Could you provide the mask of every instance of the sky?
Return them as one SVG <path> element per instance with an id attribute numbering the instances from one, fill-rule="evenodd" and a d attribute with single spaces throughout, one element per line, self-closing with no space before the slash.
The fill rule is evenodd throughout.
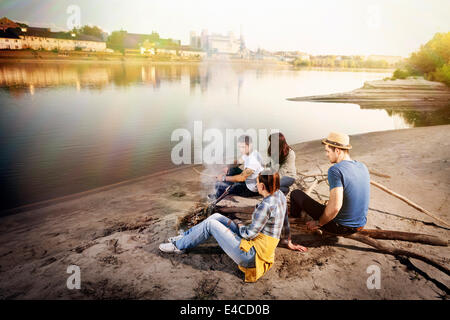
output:
<path id="1" fill-rule="evenodd" d="M 205 28 L 210 33 L 218 33 L 225 34 L 231 31 L 238 37 L 242 31 L 247 47 L 252 50 L 262 48 L 272 51 L 284 50 L 289 51 L 297 50 L 312 54 L 360 55 L 377 54 L 402 56 L 406 57 L 433 37 L 436 32 L 450 32 L 450 0 L 303 0 L 228 0 L 224 1 L 212 0 L 0 0 L 0 16 L 5 16 L 15 21 L 25 22 L 32 26 L 50 27 L 56 30 L 67 29 L 69 24 L 74 22 L 74 11 L 68 11 L 74 4 L 78 10 L 81 24 L 96 25 L 109 32 L 122 29 L 134 33 L 145 33 L 158 32 L 161 37 L 181 40 L 182 44 L 189 44 L 189 31 L 196 31 L 198 35 Z"/>

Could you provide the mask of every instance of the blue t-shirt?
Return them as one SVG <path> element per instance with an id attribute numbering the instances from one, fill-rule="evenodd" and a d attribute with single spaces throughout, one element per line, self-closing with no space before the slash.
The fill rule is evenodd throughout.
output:
<path id="1" fill-rule="evenodd" d="M 334 219 L 334 221 L 341 225 L 351 227 L 360 227 L 366 225 L 370 194 L 370 176 L 367 168 L 363 163 L 353 160 L 344 160 L 329 168 L 328 173 L 328 179 L 331 190 L 336 187 L 343 187 L 343 203 L 342 207 L 337 215 Z"/>

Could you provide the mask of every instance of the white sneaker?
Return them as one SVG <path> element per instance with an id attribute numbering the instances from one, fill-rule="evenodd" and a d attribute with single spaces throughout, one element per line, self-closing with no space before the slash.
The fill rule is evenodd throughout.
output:
<path id="1" fill-rule="evenodd" d="M 168 253 L 178 253 L 176 254 L 184 253 L 184 251 L 183 250 L 179 250 L 174 244 L 170 242 L 171 243 L 163 243 L 159 245 L 159 249 L 163 252 Z"/>
<path id="2" fill-rule="evenodd" d="M 168 242 L 172 243 L 182 238 L 183 238 L 183 236 L 185 235 L 181 234 L 177 236 L 173 236 L 168 238 Z"/>

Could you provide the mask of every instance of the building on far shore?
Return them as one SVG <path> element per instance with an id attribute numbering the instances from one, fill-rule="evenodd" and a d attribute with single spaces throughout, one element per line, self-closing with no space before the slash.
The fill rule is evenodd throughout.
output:
<path id="1" fill-rule="evenodd" d="M 197 48 L 192 47 L 190 46 L 186 46 L 182 45 L 181 48 L 180 52 L 180 56 L 185 57 L 186 57 L 205 58 L 207 54 L 204 50 Z"/>
<path id="2" fill-rule="evenodd" d="M 0 50 L 13 50 L 22 49 L 22 42 L 17 33 L 18 30 L 20 30 L 20 26 L 13 21 L 5 17 L 0 19 Z"/>
<path id="3" fill-rule="evenodd" d="M 190 48 L 200 49 L 208 53 L 209 56 L 235 56 L 240 57 L 245 50 L 245 45 L 244 40 L 242 35 L 238 38 L 234 36 L 233 32 L 230 31 L 227 35 L 215 34 L 208 34 L 208 32 L 205 28 L 198 37 L 195 32 L 191 30 L 190 37 Z"/>
<path id="4" fill-rule="evenodd" d="M 99 38 L 90 35 L 76 34 L 65 32 L 52 32 L 49 28 L 27 27 L 21 26 L 5 17 L 0 20 L 0 49 L 13 50 L 29 49 L 38 50 L 52 50 L 73 51 L 77 50 L 82 51 L 106 51 L 106 42 Z"/>
<path id="5" fill-rule="evenodd" d="M 0 50 L 18 50 L 22 49 L 22 40 L 16 35 L 12 33 L 5 31 L 0 31 Z"/>
<path id="6" fill-rule="evenodd" d="M 278 51 L 272 54 L 280 61 L 291 62 L 292 62 L 296 60 L 306 61 L 310 61 L 310 55 L 303 52 L 297 51 Z"/>
<path id="7" fill-rule="evenodd" d="M 68 34 L 64 32 L 52 32 L 47 28 L 40 28 L 30 27 L 22 31 L 19 37 L 22 39 L 22 49 L 45 50 L 54 50 L 73 51 L 77 50 L 82 51 L 106 51 L 106 42 L 99 38 L 88 35 Z"/>
<path id="8" fill-rule="evenodd" d="M 10 28 L 13 29 L 18 28 L 21 26 L 19 25 L 13 21 L 5 17 L 4 17 L 0 19 L 0 30 L 5 31 Z"/>

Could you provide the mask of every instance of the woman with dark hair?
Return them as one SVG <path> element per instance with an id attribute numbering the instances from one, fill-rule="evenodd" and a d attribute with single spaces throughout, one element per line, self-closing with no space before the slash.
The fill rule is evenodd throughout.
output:
<path id="1" fill-rule="evenodd" d="M 268 154 L 271 159 L 271 166 L 273 166 L 277 163 L 276 154 L 272 150 L 272 139 L 278 139 L 278 161 L 279 167 L 278 171 L 281 177 L 280 184 L 280 190 L 286 195 L 289 191 L 289 187 L 294 183 L 296 178 L 295 153 L 287 143 L 285 138 L 282 133 L 274 133 L 269 136 L 269 141 Z"/>
<path id="2" fill-rule="evenodd" d="M 257 205 L 252 215 L 252 221 L 250 225 L 244 225 L 239 221 L 234 221 L 218 213 L 212 215 L 202 222 L 178 236 L 169 238 L 169 242 L 160 245 L 159 249 L 164 252 L 171 253 L 182 253 L 187 249 L 191 249 L 205 241 L 211 236 L 215 238 L 219 245 L 234 262 L 238 264 L 239 269 L 245 273 L 245 282 L 255 282 L 270 269 L 274 262 L 275 250 L 279 242 L 283 227 L 284 233 L 288 235 L 288 248 L 292 250 L 307 251 L 303 246 L 293 244 L 290 240 L 290 230 L 288 218 L 286 214 L 286 199 L 284 195 L 279 189 L 280 178 L 278 172 L 264 171 L 258 175 L 256 182 L 258 193 L 265 198 Z"/>

